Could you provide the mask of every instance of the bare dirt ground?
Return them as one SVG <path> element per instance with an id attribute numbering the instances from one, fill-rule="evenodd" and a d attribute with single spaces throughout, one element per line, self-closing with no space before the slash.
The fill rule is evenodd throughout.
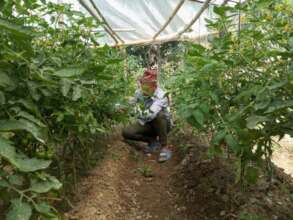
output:
<path id="1" fill-rule="evenodd" d="M 80 200 L 72 211 L 67 215 L 72 219 L 96 220 L 129 219 L 133 220 L 138 219 L 157 219 L 161 220 L 168 219 L 182 219 L 181 210 L 185 209 L 176 203 L 176 193 L 170 186 L 170 180 L 175 171 L 179 161 L 176 157 L 164 164 L 160 164 L 156 162 L 156 156 L 149 157 L 137 152 L 123 142 L 117 140 L 108 145 L 108 153 L 102 165 L 95 168 L 88 177 L 81 181 L 78 196 Z"/>
<path id="2" fill-rule="evenodd" d="M 148 157 L 135 150 L 123 142 L 119 136 L 113 138 L 107 145 L 108 149 L 104 159 L 92 170 L 88 176 L 82 179 L 78 185 L 73 209 L 66 214 L 68 219 L 85 220 L 173 220 L 211 220 L 256 219 L 289 220 L 293 219 L 293 187 L 292 178 L 276 168 L 276 175 L 272 182 L 268 182 L 263 174 L 256 185 L 247 187 L 243 192 L 235 181 L 234 161 L 220 158 L 212 160 L 206 157 L 206 146 L 200 144 L 191 136 L 183 136 L 179 135 L 171 142 L 176 146 L 180 146 L 180 149 L 188 149 L 184 152 L 177 150 L 172 160 L 162 164 L 156 163 L 156 155 Z"/>
<path id="3" fill-rule="evenodd" d="M 277 143 L 281 146 L 277 146 L 275 151 L 274 151 L 272 160 L 277 166 L 285 170 L 283 171 L 293 178 L 293 138 L 291 138 L 288 136 L 287 136 Z"/>

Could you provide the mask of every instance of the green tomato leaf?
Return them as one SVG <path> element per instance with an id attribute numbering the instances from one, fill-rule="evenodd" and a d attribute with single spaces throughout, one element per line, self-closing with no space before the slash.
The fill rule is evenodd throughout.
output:
<path id="1" fill-rule="evenodd" d="M 216 14 L 222 17 L 223 16 L 225 16 L 225 12 L 227 11 L 227 7 L 223 6 L 214 6 L 214 9 L 213 9 Z"/>
<path id="2" fill-rule="evenodd" d="M 238 153 L 240 149 L 239 150 L 239 146 L 234 137 L 230 134 L 226 135 L 225 138 L 226 142 L 229 147 L 234 153 Z"/>
<path id="3" fill-rule="evenodd" d="M 246 123 L 247 128 L 252 129 L 254 129 L 257 125 L 258 123 L 268 121 L 270 120 L 268 118 L 264 116 L 253 115 L 249 117 L 246 119 L 247 125 Z"/>
<path id="4" fill-rule="evenodd" d="M 271 90 L 277 89 L 281 87 L 282 87 L 288 83 L 288 81 L 286 80 L 279 82 L 272 84 L 274 85 L 268 86 L 268 89 Z"/>
<path id="5" fill-rule="evenodd" d="M 260 101 L 256 103 L 254 107 L 255 109 L 256 110 L 265 109 L 270 103 L 271 102 L 269 98 L 267 99 L 265 99 Z"/>
<path id="6" fill-rule="evenodd" d="M 293 37 L 291 37 L 288 39 L 288 43 L 291 49 L 292 47 L 293 49 Z"/>
<path id="7" fill-rule="evenodd" d="M 12 104 L 19 104 L 23 105 L 26 109 L 31 111 L 36 114 L 36 115 L 40 117 L 40 113 L 37 106 L 30 100 L 22 99 L 20 99 L 16 101 L 10 101 L 7 103 Z"/>
<path id="8" fill-rule="evenodd" d="M 193 115 L 198 123 L 202 126 L 203 126 L 204 120 L 204 114 L 198 109 L 194 111 Z"/>
<path id="9" fill-rule="evenodd" d="M 14 185 L 19 186 L 23 185 L 24 179 L 22 176 L 15 174 L 14 175 L 10 175 L 8 179 L 10 184 Z"/>
<path id="10" fill-rule="evenodd" d="M 202 103 L 199 107 L 203 113 L 208 114 L 209 112 L 209 105 L 206 103 Z"/>
<path id="11" fill-rule="evenodd" d="M 11 201 L 11 205 L 6 217 L 6 220 L 29 220 L 31 216 L 32 212 L 32 208 L 31 207 L 28 203 L 24 202 L 19 199 L 16 199 Z"/>
<path id="12" fill-rule="evenodd" d="M 35 203 L 34 206 L 35 210 L 40 213 L 46 217 L 49 217 L 50 219 L 51 220 L 53 218 L 57 218 L 56 214 L 54 212 L 52 207 L 51 206 L 44 202 L 39 202 L 41 203 Z"/>
<path id="13" fill-rule="evenodd" d="M 81 98 L 82 94 L 81 96 L 81 87 L 78 85 L 74 87 L 73 90 L 72 100 L 75 101 L 76 101 Z"/>
<path id="14" fill-rule="evenodd" d="M 46 127 L 46 125 L 34 116 L 29 113 L 24 111 L 19 111 L 21 112 L 18 112 L 17 116 L 21 117 L 30 121 L 41 127 Z"/>
<path id="15" fill-rule="evenodd" d="M 37 193 L 44 193 L 48 192 L 53 189 L 56 190 L 60 189 L 62 186 L 62 185 L 59 181 L 59 180 L 52 176 L 48 175 L 46 175 L 46 179 L 44 180 L 39 180 L 33 179 L 31 182 L 30 190 Z"/>
<path id="16" fill-rule="evenodd" d="M 248 166 L 246 169 L 245 179 L 246 179 L 248 183 L 253 184 L 255 184 L 257 181 L 259 173 L 259 171 L 256 167 Z"/>
<path id="17" fill-rule="evenodd" d="M 271 113 L 279 110 L 284 108 L 293 107 L 293 99 L 288 99 L 290 100 L 282 101 L 275 101 L 270 104 L 267 110 L 267 111 L 264 112 L 266 113 Z"/>
<path id="18" fill-rule="evenodd" d="M 0 188 L 6 188 L 10 186 L 10 184 L 5 180 L 4 179 L 0 179 Z"/>
<path id="19" fill-rule="evenodd" d="M 63 96 L 67 96 L 68 92 L 69 92 L 72 84 L 72 81 L 67 79 L 61 79 L 61 91 Z"/>
<path id="20" fill-rule="evenodd" d="M 21 154 L 16 153 L 15 149 L 11 142 L 8 140 L 0 137 L 0 156 L 7 160 L 8 161 L 18 169 L 23 172 L 33 172 L 39 170 L 46 169 L 50 165 L 51 161 L 34 158 L 30 159 Z"/>
<path id="21" fill-rule="evenodd" d="M 5 131 L 3 132 L 9 131 L 24 130 L 32 134 L 36 139 L 42 143 L 45 143 L 46 138 L 46 134 L 44 130 L 41 129 L 34 124 L 29 121 L 22 119 L 16 120 L 12 119 L 10 120 L 0 120 L 0 131 Z"/>
<path id="22" fill-rule="evenodd" d="M 11 90 L 15 89 L 16 86 L 12 79 L 5 73 L 0 71 L 0 87 L 1 87 L 6 90 L 9 91 L 13 91 Z"/>
<path id="23" fill-rule="evenodd" d="M 85 71 L 86 70 L 85 68 L 81 68 L 75 67 L 77 68 L 71 67 L 69 68 L 65 68 L 58 71 L 54 73 L 54 75 L 59 77 L 66 78 L 74 77 L 82 75 Z"/>
<path id="24" fill-rule="evenodd" d="M 31 38 L 34 34 L 29 28 L 21 26 L 6 20 L 2 19 L 0 19 L 0 30 L 5 30 L 15 35 L 28 38 Z"/>
<path id="25" fill-rule="evenodd" d="M 6 104 L 5 103 L 6 99 L 5 101 L 5 96 L 3 92 L 1 90 L 0 93 L 0 105 Z"/>
<path id="26" fill-rule="evenodd" d="M 224 130 L 220 130 L 220 131 L 215 134 L 217 135 L 214 135 L 213 140 L 212 139 L 213 144 L 217 145 L 221 143 L 220 142 L 224 139 L 226 135 L 226 131 Z"/>
<path id="27" fill-rule="evenodd" d="M 123 61 L 123 59 L 119 58 L 110 58 L 112 59 L 108 59 L 107 62 L 109 64 L 113 64 L 111 65 L 119 63 Z"/>

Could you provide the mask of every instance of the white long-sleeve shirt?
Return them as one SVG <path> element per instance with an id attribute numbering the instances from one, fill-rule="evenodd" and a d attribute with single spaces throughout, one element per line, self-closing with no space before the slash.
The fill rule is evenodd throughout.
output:
<path id="1" fill-rule="evenodd" d="M 136 103 L 140 104 L 139 114 L 138 118 L 138 122 L 143 125 L 146 123 L 151 121 L 156 118 L 157 114 L 161 111 L 163 111 L 167 119 L 167 120 L 171 120 L 170 113 L 169 104 L 168 100 L 167 93 L 160 88 L 158 86 L 157 88 L 152 96 L 153 97 L 146 98 L 143 94 L 141 90 L 136 90 L 135 95 L 130 101 L 130 104 L 136 104 Z"/>

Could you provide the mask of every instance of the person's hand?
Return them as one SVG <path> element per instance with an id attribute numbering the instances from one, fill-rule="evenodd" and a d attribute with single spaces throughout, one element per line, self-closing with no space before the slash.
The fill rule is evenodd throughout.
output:
<path id="1" fill-rule="evenodd" d="M 115 112 L 120 113 L 126 113 L 128 110 L 126 106 L 119 104 L 115 104 L 115 108 L 114 106 Z"/>
<path id="2" fill-rule="evenodd" d="M 120 113 L 126 113 L 128 110 L 125 108 L 120 108 L 122 109 L 118 109 L 117 112 Z"/>

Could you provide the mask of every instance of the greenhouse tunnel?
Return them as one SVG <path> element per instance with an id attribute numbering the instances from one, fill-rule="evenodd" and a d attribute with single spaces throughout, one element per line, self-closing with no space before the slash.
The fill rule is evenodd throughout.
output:
<path id="1" fill-rule="evenodd" d="M 2 0 L 0 7 L 0 220 L 210 220 L 293 220 L 293 0 L 287 0 L 14 0 Z"/>

